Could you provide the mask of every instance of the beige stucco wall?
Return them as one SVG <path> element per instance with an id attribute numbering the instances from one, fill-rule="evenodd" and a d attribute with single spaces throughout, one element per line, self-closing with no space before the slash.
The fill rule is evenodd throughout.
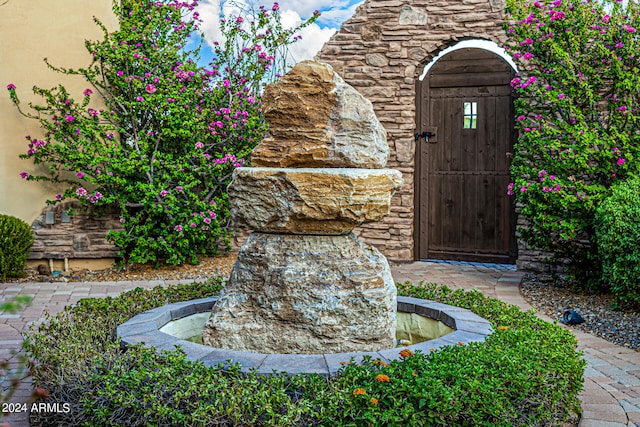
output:
<path id="1" fill-rule="evenodd" d="M 35 167 L 30 160 L 21 160 L 18 155 L 28 150 L 25 135 L 41 138 L 42 134 L 37 122 L 21 116 L 10 101 L 6 87 L 10 83 L 16 84 L 22 107 L 26 109 L 29 100 L 37 100 L 31 90 L 32 86 L 51 88 L 63 82 L 74 98 L 79 99 L 87 85 L 81 77 L 70 78 L 48 69 L 42 58 L 48 58 L 53 65 L 72 68 L 86 66 L 90 63 L 90 57 L 84 46 L 85 39 L 102 39 L 102 33 L 92 20 L 93 15 L 97 17 L 110 28 L 115 28 L 117 23 L 112 11 L 111 0 L 9 0 L 0 5 L 0 213 L 14 215 L 31 224 L 46 205 L 45 201 L 54 197 L 57 192 L 52 185 L 25 181 L 18 175 L 22 171 L 34 173 Z"/>

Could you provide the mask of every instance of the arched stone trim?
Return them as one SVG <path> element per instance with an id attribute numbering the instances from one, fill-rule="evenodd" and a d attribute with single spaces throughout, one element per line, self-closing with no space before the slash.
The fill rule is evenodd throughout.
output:
<path id="1" fill-rule="evenodd" d="M 458 50 L 468 48 L 475 48 L 489 51 L 499 56 L 513 68 L 515 72 L 518 72 L 518 66 L 508 54 L 505 49 L 501 47 L 494 42 L 489 40 L 479 39 L 469 39 L 461 41 L 438 52 L 433 59 L 426 63 L 419 77 L 420 81 L 424 80 L 432 66 L 434 66 L 437 61 L 449 53 Z"/>
<path id="2" fill-rule="evenodd" d="M 403 172 L 404 186 L 392 199 L 391 214 L 381 222 L 356 229 L 359 236 L 380 249 L 389 259 L 396 261 L 412 261 L 414 257 L 414 197 L 416 82 L 422 73 L 424 64 L 429 63 L 440 51 L 463 40 L 474 39 L 490 40 L 501 46 L 506 38 L 502 25 L 504 2 L 500 0 L 472 0 L 443 2 L 436 0 L 367 0 L 357 8 L 356 12 L 326 44 L 315 58 L 330 64 L 344 79 L 372 102 L 377 115 L 387 132 L 390 151 L 388 166 Z"/>

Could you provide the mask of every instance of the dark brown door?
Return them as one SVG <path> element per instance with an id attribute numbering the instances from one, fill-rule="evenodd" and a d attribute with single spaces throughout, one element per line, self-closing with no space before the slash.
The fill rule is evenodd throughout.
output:
<path id="1" fill-rule="evenodd" d="M 514 140 L 513 98 L 510 83 L 514 70 L 502 59 L 493 53 L 479 49 L 461 49 L 444 56 L 432 67 L 424 81 L 419 83 L 418 100 L 418 133 L 429 132 L 434 135 L 429 138 L 420 137 L 417 142 L 416 173 L 417 179 L 416 254 L 418 259 L 444 259 L 485 262 L 514 263 L 517 255 L 515 232 L 515 213 L 506 189 L 510 181 L 508 152 L 512 152 Z"/>

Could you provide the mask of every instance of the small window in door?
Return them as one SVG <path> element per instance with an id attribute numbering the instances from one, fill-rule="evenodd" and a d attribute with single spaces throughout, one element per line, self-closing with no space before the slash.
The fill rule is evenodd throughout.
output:
<path id="1" fill-rule="evenodd" d="M 476 129 L 477 125 L 477 102 L 464 102 L 463 126 L 464 129 Z"/>

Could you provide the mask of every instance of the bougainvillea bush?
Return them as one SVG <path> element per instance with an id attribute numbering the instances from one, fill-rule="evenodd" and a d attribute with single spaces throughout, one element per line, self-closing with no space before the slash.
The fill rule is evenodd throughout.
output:
<path id="1" fill-rule="evenodd" d="M 282 28 L 277 2 L 271 9 L 261 8 L 249 17 L 236 16 L 220 23 L 225 39 L 214 46 L 214 60 L 207 66 L 198 65 L 200 44 L 191 39 L 200 36 L 198 26 L 201 21 L 194 2 L 125 0 L 114 2 L 113 10 L 119 21 L 119 29 L 111 32 L 97 19 L 93 19 L 105 34 L 103 40 L 85 42 L 92 61 L 88 67 L 75 70 L 48 66 L 62 74 L 83 76 L 88 86 L 77 100 L 61 85 L 54 89 L 32 88 L 43 100 L 22 113 L 38 120 L 45 134 L 42 138 L 28 136 L 28 151 L 21 156 L 45 167 L 40 175 L 21 174 L 24 179 L 66 184 L 66 189 L 49 202 L 56 203 L 70 198 L 79 200 L 84 207 L 98 210 L 107 206 L 118 206 L 123 230 L 110 232 L 108 238 L 121 249 L 120 254 L 125 261 L 179 263 L 196 261 L 198 255 L 215 253 L 229 241 L 229 211 L 226 189 L 234 168 L 240 167 L 251 150 L 264 136 L 266 125 L 260 109 L 259 88 L 274 77 L 274 63 L 283 64 L 282 52 L 298 38 L 296 31 L 317 19 L 318 14 L 292 30 Z M 21 109 L 15 85 L 8 84 L 10 98 Z"/>
<path id="2" fill-rule="evenodd" d="M 506 26 L 509 52 L 519 64 L 520 74 L 511 83 L 517 95 L 515 103 L 519 137 L 512 160 L 512 181 L 508 190 L 515 198 L 529 226 L 521 231 L 523 237 L 531 246 L 555 252 L 557 258 L 568 260 L 571 276 L 584 286 L 595 289 L 599 286 L 600 268 L 594 237 L 593 220 L 597 206 L 611 191 L 611 187 L 638 173 L 638 162 L 640 151 L 640 61 L 638 33 L 640 29 L 640 7 L 638 2 L 594 1 L 541 1 L 527 2 L 508 0 Z"/>

